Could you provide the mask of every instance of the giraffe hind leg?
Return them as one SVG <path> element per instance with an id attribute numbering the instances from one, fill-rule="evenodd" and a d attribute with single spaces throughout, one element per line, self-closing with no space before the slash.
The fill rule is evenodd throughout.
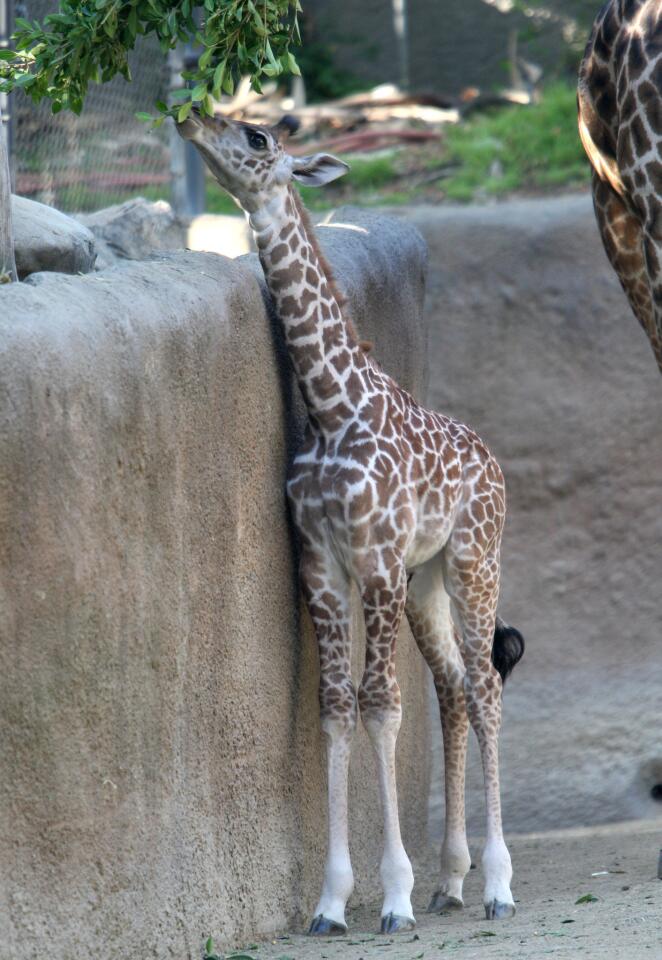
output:
<path id="1" fill-rule="evenodd" d="M 469 719 L 479 742 L 484 777 L 486 806 L 486 841 L 483 853 L 484 889 L 483 898 L 487 919 L 499 919 L 514 916 L 515 906 L 510 887 L 512 872 L 511 859 L 503 837 L 499 777 L 498 743 L 501 720 L 502 679 L 492 661 L 499 582 L 499 537 L 486 547 L 482 555 L 473 548 L 466 548 L 461 537 L 454 533 L 444 553 L 446 586 L 459 616 L 461 628 L 461 652 L 465 667 L 464 688 Z"/>
<path id="2" fill-rule="evenodd" d="M 464 665 L 459 647 L 458 636 L 451 616 L 449 598 L 444 587 L 441 556 L 437 555 L 416 569 L 411 577 L 407 598 L 406 613 L 414 638 L 432 673 L 439 704 L 443 741 L 444 763 L 445 820 L 440 865 L 440 880 L 428 908 L 428 912 L 442 912 L 463 907 L 463 883 L 471 863 L 466 834 L 465 813 L 465 769 L 468 729 L 469 725 L 464 694 Z"/>

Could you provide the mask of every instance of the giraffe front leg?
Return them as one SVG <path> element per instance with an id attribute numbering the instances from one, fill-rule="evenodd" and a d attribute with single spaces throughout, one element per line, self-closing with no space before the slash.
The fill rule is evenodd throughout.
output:
<path id="1" fill-rule="evenodd" d="M 313 935 L 341 934 L 346 932 L 345 910 L 346 904 L 353 890 L 354 882 L 348 843 L 348 808 L 347 804 L 348 770 L 352 739 L 355 727 L 355 714 L 349 719 L 322 717 L 322 727 L 326 740 L 328 788 L 328 849 L 322 891 L 314 912 L 314 917 L 308 932 Z"/>
<path id="2" fill-rule="evenodd" d="M 350 655 L 351 651 L 349 581 L 332 556 L 307 552 L 302 558 L 301 575 L 304 592 L 318 641 L 320 668 L 320 708 L 321 726 L 326 742 L 328 789 L 328 847 L 322 890 L 309 931 L 314 936 L 346 933 L 345 908 L 354 886 L 348 843 L 348 770 L 351 747 L 357 716 L 356 694 L 351 679 Z"/>
<path id="3" fill-rule="evenodd" d="M 395 643 L 404 608 L 406 581 L 404 566 L 393 589 L 384 589 L 384 582 L 380 579 L 378 584 L 365 584 L 361 590 L 366 626 L 366 665 L 359 692 L 359 705 L 363 722 L 376 755 L 382 809 L 384 820 L 384 846 L 380 869 L 384 898 L 381 914 L 381 933 L 412 930 L 416 924 L 410 899 L 414 880 L 411 864 L 402 844 L 399 821 L 396 780 L 395 753 L 396 742 L 401 722 L 401 697 L 395 674 Z"/>

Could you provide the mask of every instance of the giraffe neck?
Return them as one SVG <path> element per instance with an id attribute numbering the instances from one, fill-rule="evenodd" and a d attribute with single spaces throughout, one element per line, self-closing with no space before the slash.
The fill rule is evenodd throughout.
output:
<path id="1" fill-rule="evenodd" d="M 254 232 L 263 271 L 285 333 L 285 339 L 313 426 L 325 434 L 333 434 L 351 419 L 365 389 L 362 373 L 366 368 L 367 360 L 360 347 L 351 323 L 343 318 L 341 311 L 342 300 L 336 288 L 329 267 L 320 251 L 310 223 L 296 191 L 290 187 L 281 191 L 262 208 L 249 214 L 249 223 Z"/>

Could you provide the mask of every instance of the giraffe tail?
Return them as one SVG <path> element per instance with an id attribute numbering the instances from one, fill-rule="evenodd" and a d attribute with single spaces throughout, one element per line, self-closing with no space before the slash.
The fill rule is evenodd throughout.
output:
<path id="1" fill-rule="evenodd" d="M 523 655 L 525 648 L 525 642 L 521 633 L 515 628 L 505 623 L 501 618 L 497 616 L 492 651 L 492 661 L 504 682 L 510 674 Z"/>

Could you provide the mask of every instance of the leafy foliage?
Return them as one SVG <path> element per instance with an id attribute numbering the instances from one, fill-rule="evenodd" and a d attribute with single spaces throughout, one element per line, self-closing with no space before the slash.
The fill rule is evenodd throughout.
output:
<path id="1" fill-rule="evenodd" d="M 128 56 L 140 35 L 156 34 L 164 55 L 182 41 L 196 43 L 202 48 L 196 67 L 182 75 L 191 86 L 175 93 L 176 105 L 157 102 L 160 123 L 167 114 L 185 120 L 195 103 L 202 113 L 213 114 L 213 100 L 223 93 L 232 94 L 240 75 L 250 75 L 253 88 L 260 92 L 262 79 L 300 71 L 290 46 L 300 42 L 298 15 L 301 9 L 299 0 L 122 0 L 61 0 L 58 12 L 47 16 L 43 25 L 18 18 L 14 38 L 16 51 L 0 50 L 0 93 L 20 88 L 35 101 L 50 100 L 54 114 L 65 108 L 80 114 L 90 82 L 107 82 L 118 74 L 131 80 Z M 141 119 L 151 119 L 150 114 L 141 114 Z"/>

